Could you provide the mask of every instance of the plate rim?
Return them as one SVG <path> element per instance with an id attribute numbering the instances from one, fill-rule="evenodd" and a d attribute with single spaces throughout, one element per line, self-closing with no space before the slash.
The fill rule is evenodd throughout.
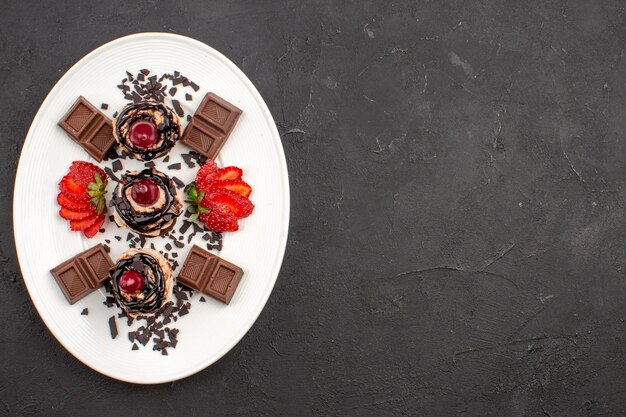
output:
<path id="1" fill-rule="evenodd" d="M 18 264 L 23 281 L 32 303 L 40 318 L 57 341 L 77 360 L 94 371 L 113 379 L 129 383 L 150 385 L 167 383 L 188 377 L 205 369 L 221 359 L 239 343 L 257 321 L 275 287 L 284 259 L 289 230 L 290 218 L 290 191 L 287 165 L 283 145 L 274 118 L 257 88 L 239 67 L 227 57 L 219 51 L 207 44 L 191 37 L 174 33 L 162 32 L 139 32 L 120 37 L 106 42 L 95 48 L 74 63 L 55 83 L 39 106 L 32 120 L 24 140 L 18 161 L 13 187 L 12 212 L 13 239 L 16 251 Z M 214 355 L 198 365 L 168 377 L 149 380 L 134 380 L 111 375 L 101 369 L 97 369 L 82 359 L 72 348 L 68 347 L 50 325 L 37 304 L 25 277 L 22 262 L 23 253 L 17 236 L 16 207 L 17 185 L 23 182 L 23 156 L 27 144 L 32 141 L 32 134 L 36 120 L 40 119 L 42 110 L 63 81 L 69 78 L 80 65 L 102 49 L 108 48 L 127 41 L 149 39 L 156 37 L 162 37 L 189 43 L 199 48 L 208 50 L 222 61 L 248 88 L 259 104 L 262 110 L 269 118 L 270 131 L 276 143 L 276 149 L 279 155 L 279 170 L 283 173 L 280 186 L 286 192 L 282 204 L 282 209 L 285 214 L 284 235 L 280 237 L 276 261 L 275 270 L 271 278 L 271 288 L 264 300 L 251 315 L 253 319 L 248 326 L 242 327 L 242 332 Z"/>

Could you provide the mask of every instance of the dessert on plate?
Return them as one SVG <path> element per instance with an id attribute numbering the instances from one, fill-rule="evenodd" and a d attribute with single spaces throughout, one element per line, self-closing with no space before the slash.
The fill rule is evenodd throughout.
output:
<path id="1" fill-rule="evenodd" d="M 113 135 L 122 148 L 128 152 L 130 156 L 138 160 L 149 161 L 167 154 L 178 141 L 182 132 L 180 119 L 173 110 L 163 103 L 154 101 L 142 101 L 137 103 L 130 104 L 123 108 L 113 122 Z"/>
<path id="2" fill-rule="evenodd" d="M 114 209 L 114 220 L 121 227 L 125 227 L 143 236 L 152 237 L 167 234 L 174 226 L 177 219 L 183 211 L 183 202 L 182 197 L 173 180 L 163 173 L 153 168 L 149 168 L 142 171 L 128 171 L 122 177 L 115 189 L 111 198 L 111 204 Z"/>
<path id="3" fill-rule="evenodd" d="M 116 301 L 129 317 L 148 316 L 156 315 L 172 296 L 173 286 L 172 268 L 168 261 L 160 254 L 154 250 L 148 249 L 129 249 L 120 256 L 115 265 L 109 272 L 112 289 Z"/>

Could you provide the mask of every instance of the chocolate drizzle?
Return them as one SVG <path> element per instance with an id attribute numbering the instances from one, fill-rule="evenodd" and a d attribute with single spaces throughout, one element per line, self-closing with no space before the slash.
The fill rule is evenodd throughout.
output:
<path id="1" fill-rule="evenodd" d="M 149 161 L 166 154 L 174 146 L 181 136 L 181 128 L 179 120 L 174 114 L 165 104 L 148 101 L 142 101 L 125 107 L 116 118 L 114 130 L 115 135 L 120 144 L 129 151 L 131 155 L 144 161 Z M 157 147 L 149 149 L 135 147 L 128 136 L 132 124 L 138 120 L 146 120 L 156 124 L 158 132 Z M 158 112 L 162 115 L 162 123 L 157 124 L 155 118 L 151 113 Z M 123 127 L 126 134 L 122 134 Z"/>
<path id="2" fill-rule="evenodd" d="M 165 280 L 163 272 L 157 260 L 153 257 L 144 253 L 136 253 L 130 258 L 119 260 L 114 268 L 110 270 L 112 291 L 117 301 L 123 308 L 132 313 L 141 314 L 152 314 L 158 311 L 162 303 L 163 298 L 165 294 Z M 141 274 L 145 277 L 145 285 L 142 292 L 143 298 L 132 296 L 128 300 L 121 295 L 121 291 L 118 284 L 119 279 L 123 273 L 130 270 L 135 271 Z"/>
<path id="3" fill-rule="evenodd" d="M 176 200 L 177 190 L 175 183 L 165 175 L 154 169 L 145 169 L 137 174 L 128 173 L 123 175 L 121 180 L 116 187 L 111 198 L 111 203 L 120 217 L 126 224 L 130 228 L 139 233 L 147 233 L 162 229 L 165 224 L 175 219 L 180 215 L 181 211 Z M 137 181 L 145 178 L 154 181 L 159 188 L 165 191 L 166 202 L 161 209 L 148 213 L 139 213 L 134 210 L 132 205 L 127 196 L 126 190 L 130 187 Z"/>

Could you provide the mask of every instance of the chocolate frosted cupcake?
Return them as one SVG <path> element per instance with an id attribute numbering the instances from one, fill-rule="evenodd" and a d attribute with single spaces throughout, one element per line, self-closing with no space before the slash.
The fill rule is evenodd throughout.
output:
<path id="1" fill-rule="evenodd" d="M 127 315 L 131 317 L 156 315 L 171 297 L 173 290 L 173 281 L 171 265 L 160 253 L 150 249 L 129 249 L 117 261 L 115 266 L 109 272 L 113 293 L 117 302 Z"/>
<path id="2" fill-rule="evenodd" d="M 135 232 L 144 236 L 153 237 L 168 233 L 174 226 L 178 217 L 183 211 L 182 197 L 173 180 L 166 175 L 153 168 L 140 171 L 129 171 L 123 175 L 115 189 L 111 198 L 111 204 L 114 208 L 114 220 L 119 226 L 128 228 Z"/>
<path id="3" fill-rule="evenodd" d="M 126 106 L 113 121 L 113 132 L 116 140 L 133 158 L 145 161 L 149 161 L 167 154 L 180 138 L 182 130 L 179 117 L 165 104 L 152 101 L 144 101 Z"/>

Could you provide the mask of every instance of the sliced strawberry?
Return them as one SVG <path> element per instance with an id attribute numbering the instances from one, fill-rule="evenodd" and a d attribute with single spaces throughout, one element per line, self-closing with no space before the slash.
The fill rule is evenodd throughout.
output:
<path id="1" fill-rule="evenodd" d="M 91 209 L 94 206 L 90 202 L 86 201 L 79 201 L 68 198 L 66 194 L 60 192 L 57 197 L 57 201 L 60 206 L 67 209 L 74 211 L 82 211 Z"/>
<path id="2" fill-rule="evenodd" d="M 70 229 L 74 231 L 81 231 L 86 229 L 94 224 L 97 220 L 99 216 L 97 214 L 93 214 L 81 220 L 74 220 L 70 221 Z"/>
<path id="3" fill-rule="evenodd" d="M 218 171 L 217 178 L 215 179 L 222 180 L 240 180 L 243 174 L 242 169 L 234 166 L 230 166 L 222 168 Z"/>
<path id="4" fill-rule="evenodd" d="M 87 185 L 81 185 L 68 175 L 67 175 L 60 181 L 59 186 L 60 190 L 65 193 L 72 194 L 80 195 L 85 193 L 87 189 Z"/>
<path id="5" fill-rule="evenodd" d="M 92 215 L 96 212 L 95 206 L 90 206 L 93 208 L 83 211 L 75 211 L 62 207 L 59 213 L 62 218 L 70 221 L 75 220 L 81 220 L 86 218 Z"/>
<path id="6" fill-rule="evenodd" d="M 88 202 L 92 199 L 91 198 L 87 193 L 77 194 L 67 192 L 63 192 L 63 194 L 67 199 L 72 200 L 78 202 L 85 202 L 90 203 Z"/>
<path id="7" fill-rule="evenodd" d="M 251 186 L 245 182 L 240 180 L 217 180 L 212 183 L 209 188 L 209 192 L 211 192 L 221 188 L 222 189 L 226 189 L 234 192 L 240 195 L 245 198 L 249 197 L 252 191 Z"/>
<path id="8" fill-rule="evenodd" d="M 206 213 L 200 214 L 200 218 L 206 227 L 213 231 L 218 232 L 237 231 L 239 228 L 236 216 L 233 213 L 227 205 L 214 202 L 210 202 L 210 213 Z"/>
<path id="9" fill-rule="evenodd" d="M 234 192 L 226 189 L 219 189 L 206 196 L 202 204 L 203 207 L 210 206 L 209 202 L 211 202 L 227 205 L 233 213 L 238 218 L 249 216 L 254 208 L 254 206 L 249 199 L 245 198 Z"/>
<path id="10" fill-rule="evenodd" d="M 207 190 L 210 185 L 214 180 L 219 170 L 215 162 L 211 160 L 204 164 L 199 170 L 196 176 L 196 185 L 197 189 L 202 190 Z"/>
<path id="11" fill-rule="evenodd" d="M 105 220 L 106 215 L 105 214 L 101 214 L 92 225 L 83 230 L 85 237 L 90 238 L 91 238 L 97 234 L 103 224 Z"/>

